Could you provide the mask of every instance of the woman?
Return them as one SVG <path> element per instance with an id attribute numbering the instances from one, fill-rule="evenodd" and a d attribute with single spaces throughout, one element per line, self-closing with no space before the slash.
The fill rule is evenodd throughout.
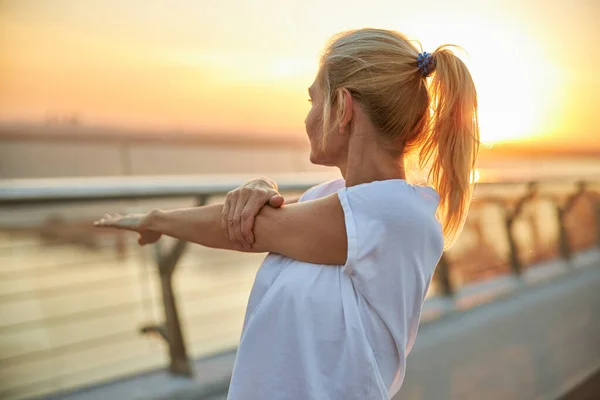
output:
<path id="1" fill-rule="evenodd" d="M 229 392 L 229 399 L 387 399 L 397 393 L 405 375 L 407 355 L 415 339 L 421 308 L 437 262 L 463 226 L 471 195 L 470 178 L 479 146 L 476 91 L 467 67 L 444 45 L 431 54 L 421 53 L 403 35 L 387 30 L 363 29 L 334 36 L 321 59 L 318 75 L 309 90 L 312 107 L 304 123 L 311 145 L 311 161 L 316 164 L 339 167 L 343 178 L 311 188 L 295 204 L 283 206 L 275 184 L 259 179 L 228 194 L 225 204 L 168 211 L 155 210 L 146 215 L 107 215 L 96 225 L 129 229 L 140 233 L 140 244 L 153 243 L 163 234 L 211 247 L 251 252 L 269 252 L 256 277 L 250 296 Z M 430 169 L 430 187 L 412 185 L 406 182 L 404 163 L 406 155 L 417 150 L 421 164 Z"/>

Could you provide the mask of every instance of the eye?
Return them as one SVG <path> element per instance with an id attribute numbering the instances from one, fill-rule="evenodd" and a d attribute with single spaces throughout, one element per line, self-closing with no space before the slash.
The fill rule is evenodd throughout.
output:
<path id="1" fill-rule="evenodd" d="M 313 100 L 310 98 L 309 97 L 308 102 L 312 105 L 313 104 Z"/>

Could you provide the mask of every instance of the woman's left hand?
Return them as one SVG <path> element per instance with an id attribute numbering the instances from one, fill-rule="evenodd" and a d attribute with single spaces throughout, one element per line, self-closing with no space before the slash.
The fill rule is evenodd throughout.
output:
<path id="1" fill-rule="evenodd" d="M 94 227 L 107 228 L 113 228 L 132 231 L 139 233 L 138 243 L 141 245 L 156 243 L 162 235 L 158 232 L 152 231 L 147 228 L 148 224 L 148 214 L 132 214 L 124 215 L 112 213 L 107 213 L 99 220 L 94 222 Z"/>
<path id="2" fill-rule="evenodd" d="M 267 178 L 259 178 L 248 181 L 238 188 L 231 191 L 227 194 L 222 211 L 222 227 L 236 250 L 251 249 L 255 239 L 253 232 L 254 222 L 256 217 L 264 206 L 268 204 L 272 207 L 279 208 L 283 206 L 284 202 L 284 198 L 279 194 L 277 184 L 273 181 Z"/>

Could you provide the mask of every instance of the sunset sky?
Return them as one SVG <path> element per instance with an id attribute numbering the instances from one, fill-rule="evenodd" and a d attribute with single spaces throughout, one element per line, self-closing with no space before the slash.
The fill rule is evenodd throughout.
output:
<path id="1" fill-rule="evenodd" d="M 221 132 L 281 135 L 304 135 L 303 121 L 308 108 L 306 89 L 314 78 L 319 53 L 330 35 L 343 30 L 371 26 L 398 30 L 421 42 L 424 49 L 430 52 L 443 43 L 459 44 L 469 52 L 461 55 L 470 68 L 480 94 L 480 117 L 484 142 L 493 143 L 516 140 L 562 146 L 600 147 L 600 73 L 600 0 L 501 0 L 358 1 L 354 0 L 203 0 L 199 1 L 87 0 L 0 0 L 0 120 L 43 121 L 47 116 L 77 113 L 85 124 L 143 128 L 172 128 L 201 132 Z"/>

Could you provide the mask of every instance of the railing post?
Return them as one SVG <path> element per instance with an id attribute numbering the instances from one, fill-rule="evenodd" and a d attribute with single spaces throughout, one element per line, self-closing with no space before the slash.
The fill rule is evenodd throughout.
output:
<path id="1" fill-rule="evenodd" d="M 515 275 L 520 276 L 522 273 L 523 266 L 519 258 L 517 245 L 512 228 L 516 219 L 522 211 L 526 203 L 532 199 L 537 195 L 537 184 L 534 182 L 530 182 L 525 195 L 519 199 L 512 213 L 507 210 L 505 218 L 505 227 L 509 249 L 509 261 L 511 269 Z"/>
<path id="2" fill-rule="evenodd" d="M 595 219 L 596 224 L 595 225 L 596 241 L 597 247 L 600 248 L 600 196 L 594 196 L 593 201 L 594 208 L 595 212 Z"/>
<path id="3" fill-rule="evenodd" d="M 447 258 L 446 253 L 443 253 L 437 267 L 436 272 L 437 279 L 441 287 L 442 293 L 444 296 L 451 297 L 454 295 L 454 289 L 450 278 L 449 263 Z"/>
<path id="4" fill-rule="evenodd" d="M 559 228 L 559 250 L 560 256 L 564 259 L 568 261 L 571 259 L 571 252 L 569 244 L 568 236 L 565 225 L 565 215 L 567 210 L 561 206 L 557 202 L 556 206 L 556 210 Z"/>
<path id="5" fill-rule="evenodd" d="M 165 317 L 165 326 L 146 326 L 141 329 L 142 333 L 157 332 L 165 339 L 169 346 L 170 364 L 169 369 L 171 373 L 178 375 L 189 376 L 193 374 L 187 354 L 185 342 L 178 313 L 175 295 L 172 285 L 172 279 L 177 263 L 183 254 L 188 243 L 179 239 L 167 255 L 161 251 L 160 241 L 154 247 L 161 285 L 163 302 Z M 198 206 L 204 205 L 206 201 L 207 197 L 198 197 Z"/>
<path id="6" fill-rule="evenodd" d="M 509 262 L 512 272 L 516 275 L 521 275 L 522 271 L 522 264 L 519 258 L 518 253 L 518 249 L 513 233 L 512 228 L 516 215 L 510 215 L 505 218 L 505 227 L 509 249 Z"/>
<path id="7" fill-rule="evenodd" d="M 166 257 L 157 250 L 158 268 L 162 291 L 162 295 L 166 322 L 166 338 L 169 346 L 170 362 L 169 370 L 174 374 L 178 375 L 191 376 L 192 373 L 187 355 L 185 343 L 183 336 L 174 293 L 172 286 L 172 278 L 175 267 L 187 244 L 187 242 L 179 240 Z M 160 245 L 157 249 L 160 250 Z"/>
<path id="8" fill-rule="evenodd" d="M 556 205 L 557 215 L 559 226 L 559 249 L 562 258 L 568 261 L 572 259 L 572 253 L 566 228 L 565 221 L 566 216 L 573 207 L 579 198 L 585 195 L 586 191 L 586 182 L 579 182 L 577 191 L 568 198 L 563 208 L 557 200 Z"/>

